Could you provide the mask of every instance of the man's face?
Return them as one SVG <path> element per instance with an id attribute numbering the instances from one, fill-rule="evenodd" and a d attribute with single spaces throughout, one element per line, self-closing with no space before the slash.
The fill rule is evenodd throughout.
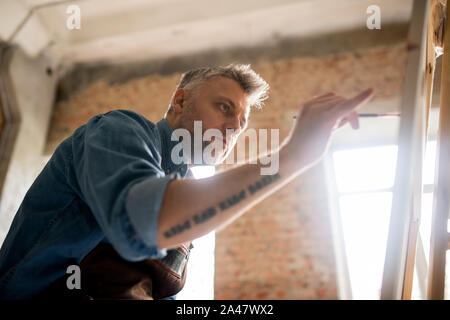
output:
<path id="1" fill-rule="evenodd" d="M 194 137 L 194 121 L 198 120 L 202 121 L 202 136 L 205 131 L 212 128 L 218 129 L 222 134 L 224 141 L 215 141 L 215 137 L 210 141 L 203 142 L 203 150 L 209 143 L 221 143 L 223 147 L 222 154 L 212 154 L 216 164 L 223 162 L 231 151 L 236 143 L 238 136 L 246 129 L 250 110 L 248 97 L 237 82 L 229 78 L 218 76 L 202 82 L 190 90 L 184 90 L 183 95 L 183 106 L 179 115 L 179 127 L 185 128 L 190 132 L 192 137 Z M 176 94 L 174 100 L 178 103 Z"/>

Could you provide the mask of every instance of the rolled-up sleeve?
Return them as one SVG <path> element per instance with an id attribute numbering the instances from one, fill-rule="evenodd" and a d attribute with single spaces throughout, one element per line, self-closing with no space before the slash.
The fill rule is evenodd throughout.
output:
<path id="1" fill-rule="evenodd" d="M 128 193 L 128 197 L 126 203 L 126 209 L 131 222 L 141 240 L 147 245 L 151 247 L 156 246 L 157 240 L 157 229 L 159 213 L 168 182 L 173 179 L 179 177 L 178 173 L 173 173 L 162 178 L 154 179 L 146 179 L 132 186 Z M 152 196 L 148 197 L 150 193 Z"/>
<path id="2" fill-rule="evenodd" d="M 158 133 L 153 126 L 139 118 L 136 114 L 116 111 L 94 117 L 86 124 L 83 132 L 79 134 L 77 142 L 76 135 L 72 146 L 73 154 L 73 164 L 82 197 L 91 210 L 106 237 L 123 258 L 130 261 L 137 261 L 147 258 L 160 258 L 166 255 L 166 250 L 157 247 L 157 226 L 159 214 L 168 182 L 180 176 L 176 173 L 166 176 L 161 166 L 161 151 Z"/>

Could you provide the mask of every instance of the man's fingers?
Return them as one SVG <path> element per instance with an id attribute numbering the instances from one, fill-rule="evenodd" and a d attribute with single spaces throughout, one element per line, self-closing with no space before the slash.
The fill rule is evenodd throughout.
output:
<path id="1" fill-rule="evenodd" d="M 318 107 L 322 110 L 331 110 L 335 108 L 336 106 L 341 105 L 342 105 L 342 103 L 346 101 L 346 99 L 342 97 L 336 96 L 332 97 L 317 101 L 317 104 L 321 107 Z"/>
<path id="2" fill-rule="evenodd" d="M 314 104 L 326 102 L 334 99 L 338 99 L 341 98 L 342 100 L 342 97 L 338 96 L 333 93 L 334 94 L 328 94 L 317 98 L 313 100 Z"/>
<path id="3" fill-rule="evenodd" d="M 332 108 L 346 100 L 344 98 L 330 94 L 332 95 L 327 95 L 322 98 L 318 99 L 315 99 L 311 100 L 303 105 L 300 113 L 302 114 L 304 110 L 308 109 L 309 110 L 310 108 L 316 110 L 323 110 L 323 111 L 332 109 Z M 302 108 L 304 107 L 308 107 L 306 109 Z"/>
<path id="4" fill-rule="evenodd" d="M 352 111 L 351 114 L 345 117 L 340 119 L 337 126 L 336 125 L 335 129 L 338 129 L 345 125 L 346 123 L 350 123 L 351 127 L 354 129 L 359 129 L 359 116 L 357 112 L 356 111 Z"/>
<path id="5" fill-rule="evenodd" d="M 352 112 L 348 117 L 348 119 L 352 128 L 355 129 L 359 129 L 359 116 L 357 112 L 356 111 L 352 111 Z"/>
<path id="6" fill-rule="evenodd" d="M 355 109 L 362 104 L 370 99 L 373 95 L 373 90 L 374 89 L 370 88 L 366 90 L 357 95 L 352 98 L 347 100 L 345 103 L 341 104 L 338 106 L 338 110 L 341 115 L 345 115 L 350 112 L 350 111 Z"/>
<path id="7" fill-rule="evenodd" d="M 345 100 L 345 98 L 338 96 L 332 95 L 334 96 L 327 96 L 320 99 L 314 101 L 315 104 L 323 104 L 327 103 L 331 101 L 334 101 Z"/>
<path id="8" fill-rule="evenodd" d="M 348 119 L 346 118 L 341 118 L 343 119 L 339 120 L 339 122 L 337 126 L 335 126 L 333 130 L 339 129 L 340 128 L 345 125 L 348 121 Z"/>
<path id="9" fill-rule="evenodd" d="M 327 97 L 333 96 L 335 95 L 334 92 L 328 92 L 328 93 L 318 96 L 314 97 L 315 100 L 320 99 Z"/>

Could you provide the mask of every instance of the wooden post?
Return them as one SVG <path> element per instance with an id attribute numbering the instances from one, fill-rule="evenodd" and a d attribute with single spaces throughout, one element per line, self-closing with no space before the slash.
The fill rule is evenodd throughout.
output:
<path id="1" fill-rule="evenodd" d="M 427 29 L 427 21 L 429 9 L 429 1 L 414 0 L 408 39 L 408 55 L 402 94 L 401 109 L 402 116 L 399 129 L 397 166 L 387 245 L 380 299 L 402 299 L 407 254 L 408 232 L 413 210 L 418 210 L 417 205 L 420 201 L 421 193 L 422 159 L 425 141 L 425 121 L 426 117 L 425 106 L 425 68 Z"/>
<path id="2" fill-rule="evenodd" d="M 14 48 L 4 44 L 0 44 L 0 104 L 3 121 L 2 130 L 0 130 L 0 194 L 1 194 L 8 170 L 12 155 L 12 154 L 19 130 L 21 119 L 20 111 L 16 99 L 16 95 L 11 82 L 10 71 L 10 65 Z"/>
<path id="3" fill-rule="evenodd" d="M 444 38 L 444 52 L 442 64 L 441 94 L 440 99 L 440 109 L 437 152 L 436 175 L 436 186 L 434 196 L 431 235 L 430 260 L 428 279 L 427 299 L 443 299 L 445 286 L 445 254 L 448 247 L 448 241 L 447 222 L 449 217 L 450 201 L 450 111 L 450 36 L 450 3 L 447 2 L 446 11 L 447 20 L 445 25 Z"/>
<path id="4" fill-rule="evenodd" d="M 433 83 L 437 56 L 441 54 L 442 42 L 443 22 L 445 13 L 443 8 L 443 4 L 438 0 L 431 0 L 430 7 L 429 16 L 427 24 L 427 41 L 426 64 L 426 102 L 425 141 L 427 141 L 429 125 L 429 115 L 432 103 Z M 407 300 L 411 300 L 415 264 L 417 243 L 421 214 L 421 206 L 419 200 L 413 203 L 412 218 L 410 222 L 408 242 L 407 257 L 405 274 L 402 299 Z"/>

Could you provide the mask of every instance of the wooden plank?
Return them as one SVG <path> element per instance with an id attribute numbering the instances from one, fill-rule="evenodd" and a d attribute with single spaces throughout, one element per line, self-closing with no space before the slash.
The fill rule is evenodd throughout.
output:
<path id="1" fill-rule="evenodd" d="M 444 51 L 442 63 L 442 73 L 441 86 L 440 107 L 439 126 L 437 144 L 436 183 L 433 207 L 430 254 L 430 261 L 428 279 L 427 299 L 443 299 L 445 286 L 445 252 L 448 247 L 448 237 L 447 228 L 448 214 L 450 207 L 450 169 L 449 165 L 450 159 L 450 88 L 450 27 L 449 19 L 450 15 L 450 5 L 447 4 L 446 9 L 447 22 L 445 26 L 444 37 Z"/>
<path id="2" fill-rule="evenodd" d="M 420 291 L 421 295 L 420 294 L 420 299 L 426 299 L 427 285 L 428 264 L 423 244 L 423 240 L 419 231 L 418 236 L 417 247 L 416 260 L 415 262 L 416 266 L 418 287 Z"/>
<path id="3" fill-rule="evenodd" d="M 427 34 L 427 38 L 426 75 L 426 86 L 427 90 L 426 92 L 427 96 L 426 101 L 428 106 L 427 109 L 427 135 L 428 133 L 428 120 L 430 108 L 432 101 L 433 83 L 437 57 L 442 54 L 443 40 L 443 33 L 445 14 L 445 7 L 441 1 L 442 0 L 431 0 Z"/>
<path id="4" fill-rule="evenodd" d="M 17 104 L 14 90 L 11 81 L 9 70 L 9 68 L 14 48 L 0 44 L 0 96 L 3 119 L 3 127 L 0 136 L 0 195 L 2 190 L 9 166 L 13 150 L 14 145 L 16 141 L 21 120 L 20 111 Z"/>
<path id="5" fill-rule="evenodd" d="M 397 166 L 386 253 L 380 299 L 402 299 L 406 263 L 408 236 L 408 230 L 413 210 L 418 210 L 416 203 L 420 201 L 421 194 L 422 158 L 425 140 L 425 122 L 426 116 L 425 107 L 425 61 L 426 55 L 427 21 L 429 9 L 429 1 L 415 0 L 413 4 L 408 41 L 408 55 L 402 94 L 401 109 L 402 116 L 400 123 L 398 143 L 399 143 Z"/>
<path id="6" fill-rule="evenodd" d="M 0 99 L 0 138 L 3 130 L 4 123 L 3 108 L 1 98 Z"/>
<path id="7" fill-rule="evenodd" d="M 402 296 L 402 300 L 410 300 L 411 298 L 413 283 L 414 273 L 416 254 L 417 242 L 417 238 L 419 230 L 419 221 L 415 219 L 411 219 L 409 230 L 408 245 L 406 262 L 406 266 L 404 280 Z"/>
<path id="8" fill-rule="evenodd" d="M 426 103 L 425 140 L 427 140 L 429 129 L 429 117 L 432 101 L 434 73 L 435 73 L 436 59 L 442 47 L 442 35 L 443 19 L 445 14 L 442 3 L 437 0 L 431 0 L 430 4 L 429 17 L 427 23 L 427 40 L 426 63 Z M 419 199 L 422 197 L 416 197 L 416 201 L 413 202 L 413 217 L 411 220 L 409 229 L 405 276 L 402 297 L 405 300 L 410 300 L 412 292 L 414 273 L 416 258 L 416 251 L 421 214 L 420 210 L 421 206 Z"/>

